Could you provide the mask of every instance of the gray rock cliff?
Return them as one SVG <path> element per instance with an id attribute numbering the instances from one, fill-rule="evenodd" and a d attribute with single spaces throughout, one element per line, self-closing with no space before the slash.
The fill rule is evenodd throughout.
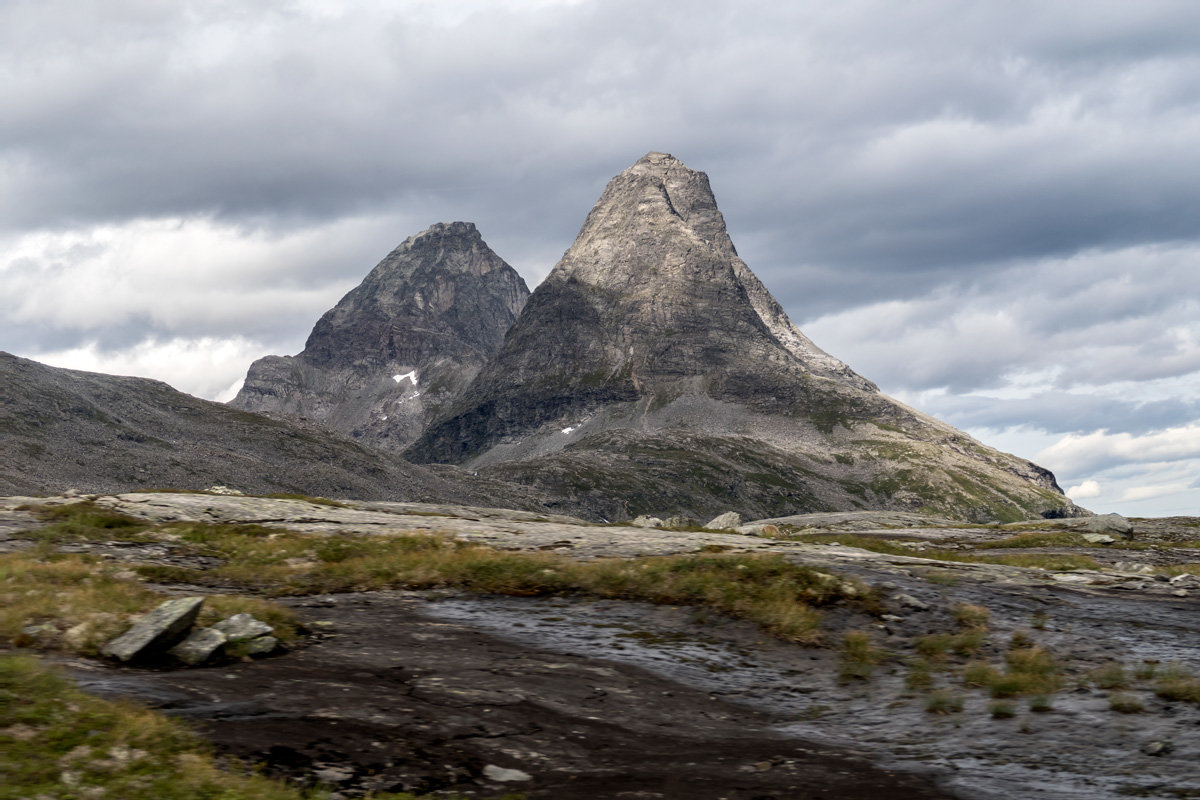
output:
<path id="1" fill-rule="evenodd" d="M 898 403 L 805 337 L 737 254 L 706 178 L 668 154 L 650 153 L 610 181 L 572 245 L 531 298 L 496 354 L 459 398 L 406 452 L 413 461 L 464 464 L 485 473 L 530 483 L 577 511 L 625 519 L 640 513 L 684 512 L 703 519 L 730 508 L 753 516 L 854 508 L 923 509 L 961 518 L 1008 519 L 1077 513 L 1049 472 L 1026 461 L 988 448 L 952 427 Z"/>
<path id="2" fill-rule="evenodd" d="M 360 284 L 318 320 L 301 353 L 292 357 L 268 356 L 253 363 L 239 395 L 230 403 L 234 408 L 312 419 L 372 446 L 393 450 L 405 448 L 444 405 L 464 388 L 499 347 L 530 293 L 521 277 L 486 245 L 472 222 L 438 223 L 398 245 Z"/>

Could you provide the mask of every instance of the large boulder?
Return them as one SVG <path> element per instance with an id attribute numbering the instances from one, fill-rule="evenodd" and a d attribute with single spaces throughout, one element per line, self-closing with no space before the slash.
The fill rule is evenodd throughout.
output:
<path id="1" fill-rule="evenodd" d="M 703 526 L 708 529 L 717 530 L 735 529 L 742 524 L 742 516 L 736 512 L 730 511 L 722 514 L 714 518 Z"/>
<path id="2" fill-rule="evenodd" d="M 124 661 L 166 650 L 178 641 L 193 625 L 204 601 L 204 597 L 186 597 L 172 599 L 164 602 L 155 609 L 139 618 L 130 629 L 120 636 L 106 643 L 101 649 L 101 654 Z"/>
<path id="3" fill-rule="evenodd" d="M 269 625 L 259 620 L 247 613 L 240 613 L 219 622 L 212 626 L 215 630 L 222 632 L 230 644 L 249 640 L 272 633 L 274 629 Z"/>
<path id="4" fill-rule="evenodd" d="M 203 663 L 211 658 L 227 641 L 226 634 L 214 628 L 201 628 L 195 629 L 181 642 L 173 647 L 168 651 L 170 655 L 191 666 Z"/>
<path id="5" fill-rule="evenodd" d="M 1133 525 L 1124 517 L 1118 514 L 1112 513 L 1081 518 L 1074 520 L 1075 529 L 1089 533 L 1110 535 L 1125 538 L 1131 538 L 1133 534 Z"/>

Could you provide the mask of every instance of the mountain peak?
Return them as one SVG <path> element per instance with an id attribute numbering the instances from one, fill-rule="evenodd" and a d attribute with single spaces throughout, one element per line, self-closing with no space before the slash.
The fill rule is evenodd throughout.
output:
<path id="1" fill-rule="evenodd" d="M 654 151 L 649 151 L 636 162 L 628 169 L 634 169 L 640 165 L 661 166 L 684 166 L 682 161 L 669 153 Z"/>
<path id="2" fill-rule="evenodd" d="M 447 398 L 466 385 L 499 346 L 530 293 L 519 275 L 487 246 L 473 222 L 438 222 L 398 244 L 357 286 L 317 321 L 302 353 L 294 357 L 269 356 L 254 363 L 233 405 L 244 410 L 269 411 L 312 418 L 361 440 L 395 450 L 406 445 Z"/>
<path id="3" fill-rule="evenodd" d="M 454 221 L 452 222 L 438 222 L 431 225 L 422 231 L 407 238 L 401 246 L 407 245 L 411 246 L 421 244 L 431 244 L 441 239 L 450 238 L 460 238 L 483 241 L 475 223 L 462 221 Z"/>
<path id="4" fill-rule="evenodd" d="M 593 285 L 622 285 L 655 277 L 668 278 L 686 263 L 691 270 L 705 263 L 720 270 L 736 253 L 705 173 L 690 169 L 670 154 L 651 152 L 611 179 L 585 221 L 573 245 L 550 275 L 551 280 L 571 278 Z"/>
<path id="5" fill-rule="evenodd" d="M 706 176 L 665 153 L 651 152 L 612 179 L 587 217 L 575 241 L 534 294 L 493 361 L 481 372 L 464 401 L 471 426 L 480 425 L 480 435 L 467 435 L 454 420 L 425 433 L 431 451 L 413 456 L 461 460 L 505 440 L 525 439 L 546 425 L 572 428 L 570 420 L 617 405 L 644 401 L 661 406 L 683 398 L 702 398 L 749 407 L 768 414 L 802 412 L 823 390 L 876 393 L 876 387 L 806 339 L 736 253 Z M 819 378 L 828 389 L 813 388 Z M 484 419 L 497 412 L 503 420 Z"/>

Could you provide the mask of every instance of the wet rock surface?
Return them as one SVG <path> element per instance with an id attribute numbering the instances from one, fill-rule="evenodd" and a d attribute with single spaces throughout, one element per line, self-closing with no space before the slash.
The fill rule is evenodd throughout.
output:
<path id="1" fill-rule="evenodd" d="M 778 727 L 784 719 L 769 710 L 730 703 L 714 692 L 656 675 L 635 664 L 559 647 L 549 649 L 495 634 L 473 617 L 472 600 L 450 601 L 443 615 L 434 604 L 409 594 L 384 592 L 340 597 L 307 610 L 313 619 L 328 623 L 320 639 L 290 656 L 222 668 L 168 672 L 113 670 L 89 663 L 75 665 L 77 680 L 87 690 L 106 696 L 133 696 L 192 722 L 223 751 L 266 766 L 274 774 L 333 784 L 343 791 L 429 791 L 448 789 L 488 798 L 516 790 L 530 798 L 697 798 L 949 798 L 931 776 L 871 765 L 866 750 L 812 741 Z M 534 611 L 558 617 L 566 608 L 552 603 Z M 503 607 L 499 620 L 516 609 Z"/>

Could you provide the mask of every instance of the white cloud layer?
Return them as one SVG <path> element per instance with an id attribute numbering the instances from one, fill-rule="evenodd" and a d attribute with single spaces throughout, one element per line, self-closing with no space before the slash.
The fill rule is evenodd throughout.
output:
<path id="1" fill-rule="evenodd" d="M 1200 423 L 1137 436 L 1122 432 L 1114 433 L 1104 430 L 1081 435 L 1071 433 L 1037 454 L 1035 458 L 1055 470 L 1071 474 L 1090 469 L 1102 469 L 1119 464 L 1144 463 L 1158 463 L 1200 458 Z"/>
<path id="2" fill-rule="evenodd" d="M 53 366 L 99 373 L 144 377 L 152 376 L 188 393 L 224 402 L 233 398 L 240 386 L 248 363 L 262 354 L 262 343 L 239 337 L 225 339 L 202 337 L 197 339 L 144 340 L 131 347 L 118 350 L 102 350 L 91 343 L 67 350 L 35 354 L 34 359 Z"/>
<path id="3" fill-rule="evenodd" d="M 1097 481 L 1089 479 L 1084 481 L 1080 484 L 1070 487 L 1065 490 L 1065 494 L 1074 501 L 1078 502 L 1093 498 L 1101 497 L 1102 491 L 1100 485 Z"/>

